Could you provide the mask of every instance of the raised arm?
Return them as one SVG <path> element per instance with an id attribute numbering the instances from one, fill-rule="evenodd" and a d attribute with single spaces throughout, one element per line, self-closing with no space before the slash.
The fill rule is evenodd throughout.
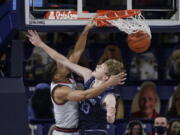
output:
<path id="1" fill-rule="evenodd" d="M 28 30 L 28 34 L 26 35 L 29 39 L 29 40 L 33 45 L 41 48 L 53 59 L 57 62 L 60 63 L 68 68 L 72 71 L 75 72 L 81 76 L 86 80 L 88 80 L 86 79 L 90 77 L 88 76 L 91 76 L 92 71 L 89 69 L 78 65 L 71 62 L 64 56 L 51 48 L 43 42 L 36 31 Z"/>
<path id="2" fill-rule="evenodd" d="M 78 63 L 79 60 L 85 48 L 86 43 L 88 34 L 90 29 L 94 26 L 94 24 L 93 20 L 89 22 L 84 29 L 75 45 L 75 46 L 72 53 L 69 58 L 70 61 L 74 63 Z"/>

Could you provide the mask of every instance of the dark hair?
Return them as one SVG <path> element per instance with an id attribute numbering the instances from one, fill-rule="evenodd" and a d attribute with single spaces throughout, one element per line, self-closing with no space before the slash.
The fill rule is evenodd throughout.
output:
<path id="1" fill-rule="evenodd" d="M 166 115 L 165 115 L 159 114 L 161 115 L 157 115 L 154 119 L 154 123 L 157 118 L 161 118 L 161 117 L 166 119 L 167 123 L 169 123 L 169 121 Z"/>
<path id="2" fill-rule="evenodd" d="M 129 122 L 126 129 L 125 134 L 126 135 L 132 135 L 132 130 L 134 126 L 139 125 L 140 127 L 140 135 L 144 135 L 144 131 L 142 122 L 138 120 L 133 120 Z"/>

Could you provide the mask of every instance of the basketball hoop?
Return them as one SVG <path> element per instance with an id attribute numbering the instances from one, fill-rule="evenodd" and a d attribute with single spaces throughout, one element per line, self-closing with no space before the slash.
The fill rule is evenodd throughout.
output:
<path id="1" fill-rule="evenodd" d="M 122 31 L 126 32 L 129 36 L 129 34 L 137 33 L 138 31 L 142 31 L 149 34 L 147 35 L 149 35 L 151 39 L 151 32 L 149 26 L 146 24 L 145 19 L 142 15 L 140 10 L 136 9 L 131 9 L 133 10 L 116 10 L 118 11 L 110 10 L 101 10 L 97 11 L 97 14 L 95 18 L 94 19 L 96 23 L 97 27 L 114 26 L 121 30 Z"/>

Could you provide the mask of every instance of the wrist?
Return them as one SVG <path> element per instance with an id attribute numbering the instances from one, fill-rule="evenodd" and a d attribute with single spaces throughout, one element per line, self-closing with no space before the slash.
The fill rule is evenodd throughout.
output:
<path id="1" fill-rule="evenodd" d="M 105 83 L 107 88 L 111 86 L 112 85 L 110 81 L 106 81 Z"/>
<path id="2" fill-rule="evenodd" d="M 40 46 L 38 47 L 43 47 L 44 46 L 44 42 L 40 41 L 39 41 L 38 45 Z"/>
<path id="3" fill-rule="evenodd" d="M 90 28 L 88 27 L 86 27 L 84 31 L 85 33 L 89 32 Z"/>

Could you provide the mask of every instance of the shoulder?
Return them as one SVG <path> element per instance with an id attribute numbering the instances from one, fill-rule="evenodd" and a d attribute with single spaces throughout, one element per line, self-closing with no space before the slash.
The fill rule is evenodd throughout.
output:
<path id="1" fill-rule="evenodd" d="M 52 97 L 54 101 L 58 104 L 62 104 L 66 102 L 67 100 L 68 93 L 70 93 L 73 89 L 67 86 L 58 86 L 54 88 L 52 92 Z"/>
<path id="2" fill-rule="evenodd" d="M 95 78 L 91 76 L 91 77 L 88 78 L 88 80 L 86 80 L 84 84 L 85 88 L 86 89 L 90 88 L 90 87 L 94 81 L 95 79 Z"/>
<path id="3" fill-rule="evenodd" d="M 106 94 L 105 99 L 115 99 L 115 95 L 112 93 L 107 93 L 107 96 Z"/>
<path id="4" fill-rule="evenodd" d="M 62 97 L 62 98 L 67 94 L 73 90 L 73 89 L 67 86 L 58 86 L 54 88 L 53 95 L 57 97 Z"/>
<path id="5" fill-rule="evenodd" d="M 108 104 L 115 104 L 116 100 L 116 98 L 114 94 L 112 93 L 107 93 L 104 97 L 102 102 Z"/>

